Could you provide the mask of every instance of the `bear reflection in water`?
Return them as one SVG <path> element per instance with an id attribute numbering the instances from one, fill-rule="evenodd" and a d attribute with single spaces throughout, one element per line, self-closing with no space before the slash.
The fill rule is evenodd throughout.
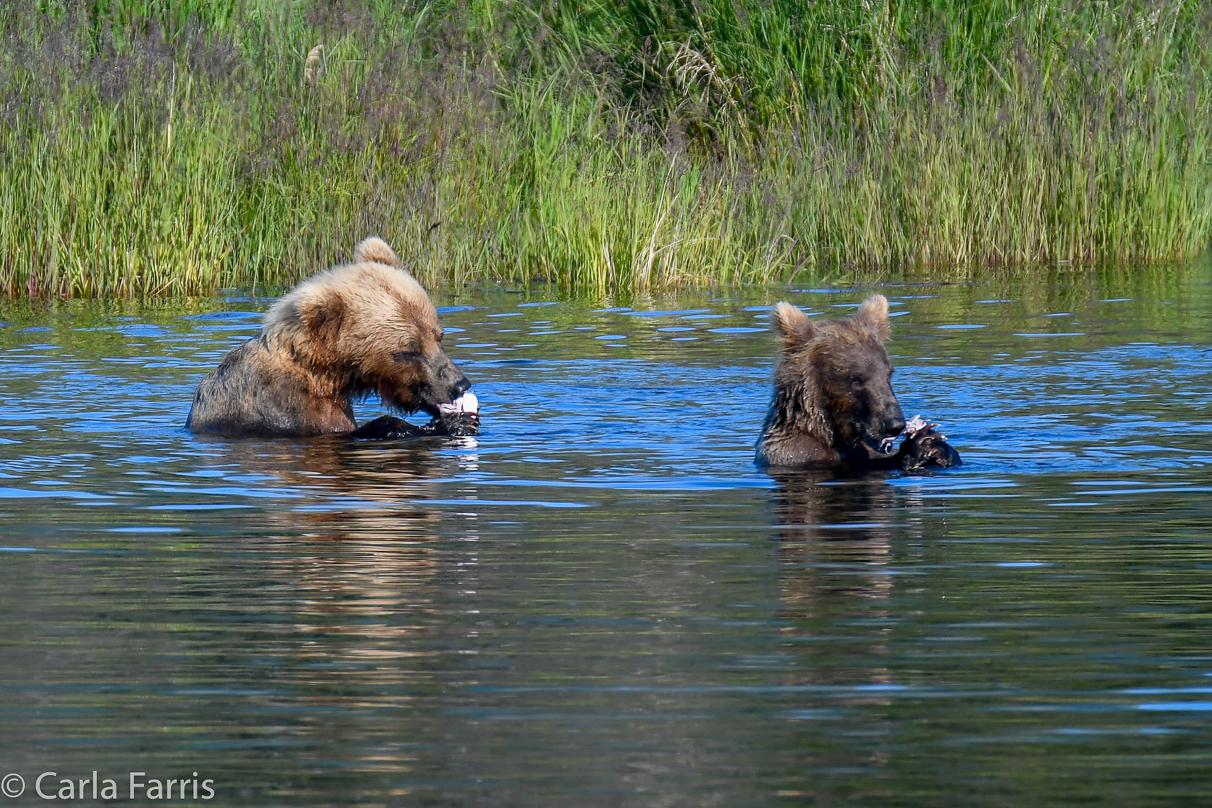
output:
<path id="1" fill-rule="evenodd" d="M 255 488 L 257 507 L 234 512 L 229 534 L 218 533 L 209 540 L 214 553 L 199 554 L 206 564 L 183 578 L 200 583 L 189 593 L 191 608 L 224 616 L 212 630 L 223 632 L 222 653 L 198 653 L 180 657 L 189 663 L 180 675 L 191 681 L 225 682 L 242 670 L 255 679 L 264 669 L 274 688 L 257 697 L 256 711 L 274 710 L 275 731 L 292 742 L 297 764 L 306 767 L 337 758 L 363 774 L 377 767 L 418 766 L 426 745 L 396 743 L 399 726 L 383 716 L 412 715 L 419 695 L 439 686 L 434 649 L 465 644 L 458 609 L 476 609 L 473 593 L 480 588 L 474 482 L 442 491 L 469 501 L 458 509 L 429 502 L 441 495 L 433 483 L 477 468 L 473 438 L 462 439 L 460 452 L 438 451 L 431 442 L 374 445 L 335 436 L 304 440 L 240 441 L 204 448 L 197 461 L 211 473 L 230 477 L 230 485 Z M 226 615 L 240 628 L 228 635 Z M 243 669 L 232 659 L 252 659 Z M 266 498 L 267 489 L 281 494 Z"/>
<path id="2" fill-rule="evenodd" d="M 919 578 L 896 574 L 918 562 L 925 542 L 945 539 L 946 522 L 922 517 L 942 503 L 918 498 L 912 486 L 894 485 L 880 475 L 839 475 L 833 471 L 774 469 L 769 471 L 776 485 L 770 498 L 777 531 L 779 638 L 787 685 L 795 688 L 785 701 L 786 714 L 811 719 L 783 722 L 786 746 L 803 750 L 802 766 L 817 771 L 861 771 L 875 783 L 891 764 L 886 750 L 870 739 L 892 736 L 898 691 L 913 675 L 892 665 L 912 618 Z M 821 778 L 814 785 L 816 799 L 823 805 L 832 796 L 842 802 L 853 782 L 841 775 Z"/>
<path id="3" fill-rule="evenodd" d="M 428 502 L 440 495 L 434 483 L 478 468 L 474 439 L 462 439 L 462 452 L 438 452 L 429 442 L 373 446 L 335 436 L 303 441 L 236 441 L 200 454 L 199 463 L 230 478 L 232 484 L 279 492 L 233 519 L 227 540 L 233 561 L 208 585 L 207 594 L 227 612 L 257 615 L 268 628 L 257 649 L 257 658 L 273 660 L 275 683 L 307 693 L 312 709 L 293 714 L 296 739 L 303 749 L 369 750 L 382 763 L 383 747 L 366 743 L 366 733 L 383 718 L 363 709 L 367 689 L 373 689 L 379 704 L 405 710 L 412 704 L 412 691 L 432 673 L 419 651 L 431 636 L 457 630 L 443 624 L 451 602 L 458 604 L 479 587 L 476 558 L 479 518 L 475 508 L 475 482 L 443 490 L 469 502 L 457 510 Z M 342 715 L 342 722 L 325 721 L 329 715 Z M 300 740 L 314 734 L 314 747 Z M 227 671 L 212 672 L 219 682 Z"/>
<path id="4" fill-rule="evenodd" d="M 867 298 L 852 317 L 814 324 L 799 308 L 782 301 L 774 309 L 773 320 L 783 344 L 774 378 L 774 396 L 757 445 L 755 460 L 760 466 L 851 471 L 902 469 L 908 471 L 961 465 L 959 455 L 928 422 L 917 419 L 907 425 L 890 382 L 893 370 L 883 343 L 890 334 L 888 301 L 879 294 Z M 906 437 L 898 451 L 891 450 L 895 438 Z"/>

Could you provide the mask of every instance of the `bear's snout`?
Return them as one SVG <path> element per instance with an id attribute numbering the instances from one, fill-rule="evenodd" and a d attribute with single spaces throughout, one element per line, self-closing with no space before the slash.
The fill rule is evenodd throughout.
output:
<path id="1" fill-rule="evenodd" d="M 456 400 L 471 387 L 471 383 L 457 366 L 450 359 L 441 349 L 432 360 L 431 393 L 436 399 L 437 403 L 447 402 Z"/>
<path id="2" fill-rule="evenodd" d="M 906 423 L 901 412 L 897 412 L 884 420 L 883 436 L 894 438 L 902 434 L 905 428 Z"/>

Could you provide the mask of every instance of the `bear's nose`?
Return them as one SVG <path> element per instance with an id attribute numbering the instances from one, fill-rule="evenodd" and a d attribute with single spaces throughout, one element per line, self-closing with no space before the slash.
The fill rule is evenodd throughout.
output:
<path id="1" fill-rule="evenodd" d="M 458 398 L 471 387 L 471 384 L 464 375 L 452 388 L 452 398 L 457 399 Z"/>
<path id="2" fill-rule="evenodd" d="M 884 436 L 895 437 L 900 435 L 904 430 L 906 423 L 902 416 L 898 415 L 885 421 Z"/>

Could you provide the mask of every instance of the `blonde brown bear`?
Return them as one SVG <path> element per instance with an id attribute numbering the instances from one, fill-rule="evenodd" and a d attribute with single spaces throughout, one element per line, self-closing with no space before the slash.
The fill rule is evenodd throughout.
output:
<path id="1" fill-rule="evenodd" d="M 438 315 L 425 290 L 403 267 L 395 252 L 381 239 L 371 237 L 357 246 L 353 263 L 323 271 L 294 287 L 266 313 L 261 333 L 230 352 L 199 384 L 186 425 L 192 432 L 228 436 L 305 436 L 352 433 L 357 429 L 352 410 L 352 400 L 377 393 L 388 407 L 408 413 L 424 410 L 438 420 L 441 406 L 456 401 L 471 385 L 444 352 Z"/>

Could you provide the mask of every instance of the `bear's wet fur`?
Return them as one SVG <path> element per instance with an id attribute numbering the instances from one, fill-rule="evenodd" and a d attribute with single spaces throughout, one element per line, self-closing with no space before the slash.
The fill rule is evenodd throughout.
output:
<path id="1" fill-rule="evenodd" d="M 348 436 L 364 440 L 380 440 L 403 439 L 432 436 L 457 437 L 472 437 L 478 435 L 480 420 L 478 413 L 459 412 L 443 413 L 424 425 L 416 425 L 402 419 L 388 415 L 381 416 L 359 427 Z"/>
<path id="2" fill-rule="evenodd" d="M 889 305 L 884 295 L 870 295 L 850 318 L 814 323 L 798 308 L 787 302 L 778 302 L 771 317 L 783 343 L 774 377 L 774 396 L 757 445 L 755 461 L 761 466 L 812 469 L 863 470 L 892 469 L 916 470 L 924 467 L 960 465 L 959 456 L 931 426 L 909 437 L 895 453 L 882 448 L 904 431 L 906 423 L 891 384 L 893 369 L 883 344 L 890 334 Z"/>
<path id="3" fill-rule="evenodd" d="M 357 246 L 353 263 L 325 270 L 300 283 L 267 311 L 260 334 L 232 350 L 198 386 L 186 425 L 191 432 L 228 436 L 308 436 L 352 433 L 356 428 L 351 402 L 376 393 L 388 407 L 408 414 L 421 409 L 440 421 L 439 405 L 456 400 L 471 385 L 442 349 L 442 330 L 432 301 L 386 242 L 373 236 Z"/>

